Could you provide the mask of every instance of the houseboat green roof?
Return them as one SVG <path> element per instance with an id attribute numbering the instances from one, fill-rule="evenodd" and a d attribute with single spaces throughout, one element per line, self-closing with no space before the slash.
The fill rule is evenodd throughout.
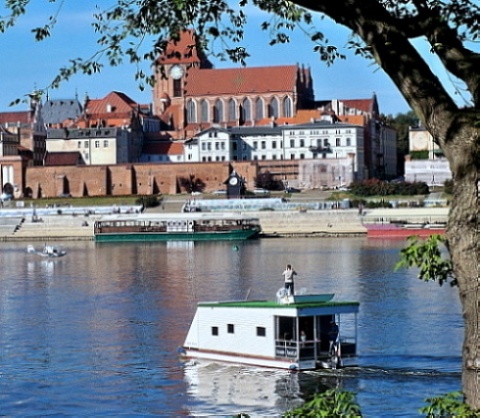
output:
<path id="1" fill-rule="evenodd" d="M 337 301 L 315 302 L 295 302 L 287 304 L 269 300 L 253 300 L 251 301 L 242 301 L 202 302 L 198 303 L 198 307 L 214 307 L 237 308 L 283 308 L 287 309 L 298 308 L 315 308 L 338 307 L 345 306 L 358 307 L 360 302 L 348 301 Z"/>

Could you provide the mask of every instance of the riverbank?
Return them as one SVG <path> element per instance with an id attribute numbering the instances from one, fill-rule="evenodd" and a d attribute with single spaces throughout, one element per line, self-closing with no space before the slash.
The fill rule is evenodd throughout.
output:
<path id="1" fill-rule="evenodd" d="M 393 220 L 403 220 L 414 223 L 441 223 L 447 221 L 448 208 L 398 208 L 394 209 L 373 209 L 365 211 L 361 216 L 356 209 L 345 209 L 298 211 L 267 211 L 249 212 L 252 216 L 259 217 L 263 237 L 330 237 L 365 236 L 367 232 L 364 223 L 383 222 L 389 222 Z M 109 212 L 104 209 L 98 210 L 92 208 L 79 208 L 74 212 L 70 213 L 64 210 L 38 215 L 26 213 L 0 217 L 0 241 L 31 241 L 94 240 L 93 228 L 95 221 Z M 161 208 L 147 209 L 146 213 L 175 213 L 180 211 L 171 211 L 172 207 L 165 205 Z M 135 210 L 131 211 L 127 208 L 112 207 L 110 213 L 114 210 L 135 215 Z"/>

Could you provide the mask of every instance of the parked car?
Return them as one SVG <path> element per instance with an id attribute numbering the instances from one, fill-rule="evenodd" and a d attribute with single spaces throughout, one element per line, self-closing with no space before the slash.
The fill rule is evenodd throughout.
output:
<path id="1" fill-rule="evenodd" d="M 0 199 L 2 202 L 5 201 L 12 200 L 13 196 L 12 194 L 6 193 L 2 193 L 0 197 Z"/>
<path id="2" fill-rule="evenodd" d="M 266 189 L 260 188 L 255 188 L 253 191 L 254 194 L 259 195 L 265 195 L 270 193 L 270 191 Z"/>
<path id="3" fill-rule="evenodd" d="M 222 189 L 218 189 L 220 190 L 216 190 L 211 193 L 214 195 L 226 195 L 227 193 L 227 191 Z"/>
<path id="4" fill-rule="evenodd" d="M 292 187 L 286 187 L 284 191 L 286 193 L 300 193 L 301 191 L 302 190 Z"/>

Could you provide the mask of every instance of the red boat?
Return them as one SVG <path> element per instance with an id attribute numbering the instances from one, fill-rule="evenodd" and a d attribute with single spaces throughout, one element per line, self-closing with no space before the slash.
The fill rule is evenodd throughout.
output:
<path id="1" fill-rule="evenodd" d="M 367 230 L 367 237 L 382 238 L 406 238 L 410 236 L 417 236 L 421 238 L 426 238 L 435 234 L 444 235 L 446 225 L 442 223 L 435 224 L 437 223 L 429 224 L 431 223 L 421 224 L 397 223 L 364 223 L 364 225 Z"/>

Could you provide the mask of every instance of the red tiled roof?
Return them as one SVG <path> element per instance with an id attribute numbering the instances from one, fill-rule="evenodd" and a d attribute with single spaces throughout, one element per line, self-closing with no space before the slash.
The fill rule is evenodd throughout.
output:
<path id="1" fill-rule="evenodd" d="M 108 95 L 101 99 L 91 99 L 87 102 L 86 109 L 86 113 L 90 115 L 104 115 L 105 113 L 110 116 L 114 114 L 129 113 L 133 109 L 139 105 L 125 94 L 117 91 L 112 91 Z M 107 109 L 110 105 L 110 111 Z"/>
<path id="2" fill-rule="evenodd" d="M 155 143 L 148 143 L 144 145 L 143 152 L 145 154 L 152 154 L 173 155 L 182 155 L 184 151 L 184 147 L 183 143 L 177 142 L 159 142 Z"/>
<path id="3" fill-rule="evenodd" d="M 338 118 L 343 122 L 353 124 L 355 125 L 366 126 L 367 124 L 366 116 L 364 115 L 343 115 Z"/>
<path id="4" fill-rule="evenodd" d="M 288 65 L 284 66 L 255 67 L 247 68 L 215 69 L 203 69 L 193 68 L 189 69 L 185 85 L 186 96 L 233 95 L 263 94 L 288 91 L 294 91 L 296 88 L 297 66 L 293 65 Z"/>
<path id="5" fill-rule="evenodd" d="M 365 112 L 369 112 L 369 113 L 373 111 L 373 100 L 371 99 L 354 99 L 350 100 L 349 99 L 345 100 L 339 100 L 342 102 L 348 107 L 350 108 L 354 108 Z"/>
<path id="6" fill-rule="evenodd" d="M 23 123 L 29 123 L 31 122 L 30 117 L 30 112 L 28 111 L 18 111 L 14 112 L 0 112 L 0 124 L 10 123 L 14 123 L 18 122 Z"/>

